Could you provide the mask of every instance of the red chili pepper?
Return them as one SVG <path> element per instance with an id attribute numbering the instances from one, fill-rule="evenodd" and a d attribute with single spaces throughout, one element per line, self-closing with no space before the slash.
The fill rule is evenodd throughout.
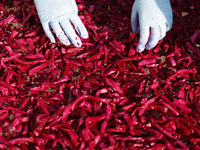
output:
<path id="1" fill-rule="evenodd" d="M 91 61 L 100 59 L 100 58 L 103 54 L 103 50 L 104 50 L 102 45 L 99 49 L 99 52 L 96 54 L 86 59 L 86 61 Z"/>
<path id="2" fill-rule="evenodd" d="M 200 143 L 200 138 L 194 138 L 190 139 L 191 142 L 194 143 Z"/>
<path id="3" fill-rule="evenodd" d="M 93 149 L 93 147 L 94 147 L 98 144 L 101 139 L 101 136 L 97 135 L 93 141 L 89 142 L 89 149 Z"/>
<path id="4" fill-rule="evenodd" d="M 62 129 L 64 128 L 60 129 L 67 133 L 70 138 L 71 141 L 76 148 L 79 144 L 80 144 L 78 140 L 78 136 L 74 130 L 72 129 Z"/>
<path id="5" fill-rule="evenodd" d="M 83 134 L 84 141 L 88 142 L 94 139 L 95 137 L 95 135 L 91 132 L 92 131 L 87 128 L 86 128 L 82 130 L 82 136 Z"/>
<path id="6" fill-rule="evenodd" d="M 114 133 L 112 132 L 121 133 L 125 133 L 127 129 L 127 125 L 116 124 L 115 127 L 116 128 L 106 128 L 106 132 L 109 132 Z"/>
<path id="7" fill-rule="evenodd" d="M 169 149 L 173 150 L 177 150 L 176 149 L 171 143 L 167 141 L 166 147 Z"/>
<path id="8" fill-rule="evenodd" d="M 182 130 L 183 131 L 185 135 L 189 136 L 191 134 L 191 130 L 179 120 L 177 120 L 177 124 L 178 128 Z"/>
<path id="9" fill-rule="evenodd" d="M 100 98 L 89 95 L 84 95 L 76 99 L 71 107 L 72 110 L 74 110 L 78 103 L 83 100 L 90 100 L 98 102 L 104 102 L 105 103 L 110 102 L 106 99 Z"/>
<path id="10" fill-rule="evenodd" d="M 166 147 L 166 146 L 162 144 L 155 144 L 154 146 L 149 149 L 150 150 L 165 149 Z"/>
<path id="11" fill-rule="evenodd" d="M 194 44 L 198 37 L 199 37 L 200 33 L 199 29 L 198 31 L 197 29 L 191 37 L 191 40 L 193 44 Z"/>
<path id="12" fill-rule="evenodd" d="M 135 130 L 134 128 L 135 126 L 135 125 L 132 120 L 128 114 L 126 114 L 125 113 L 124 118 L 126 121 L 129 127 L 129 132 L 131 135 L 135 135 L 135 131 L 134 133 Z"/>
<path id="13" fill-rule="evenodd" d="M 168 77 L 165 82 L 166 83 L 167 83 L 171 80 L 175 80 L 176 77 L 179 76 L 183 75 L 187 73 L 187 74 L 191 74 L 195 75 L 196 73 L 196 69 L 195 68 L 193 69 L 185 69 L 179 70 L 173 74 Z"/>
<path id="14" fill-rule="evenodd" d="M 63 111 L 62 117 L 62 121 L 63 123 L 67 121 L 66 120 L 68 119 L 68 116 L 71 112 L 71 107 L 73 107 L 69 104 L 68 104 Z"/>
<path id="15" fill-rule="evenodd" d="M 105 120 L 105 114 L 101 114 L 103 115 L 92 117 L 87 117 L 85 122 L 86 126 L 86 128 L 90 128 L 94 126 L 97 122 L 102 121 L 104 118 Z"/>
<path id="16" fill-rule="evenodd" d="M 2 2 L 0 2 L 0 10 L 6 13 L 8 12 L 6 11 L 4 6 Z"/>
<path id="17" fill-rule="evenodd" d="M 187 113 L 185 111 L 184 116 L 187 121 L 188 126 L 189 126 L 199 134 L 200 134 L 200 129 L 199 129 L 196 127 L 194 125 L 191 121 Z"/>
<path id="18" fill-rule="evenodd" d="M 106 78 L 105 79 L 107 84 L 110 86 L 122 96 L 124 96 L 124 94 L 123 90 L 119 85 L 119 83 L 114 81 L 114 80 Z"/>
<path id="19" fill-rule="evenodd" d="M 106 116 L 103 123 L 102 122 L 101 128 L 101 132 L 104 133 L 105 133 L 105 131 L 106 129 L 111 116 L 111 111 L 112 113 L 111 106 L 109 105 L 107 105 L 106 112 Z"/>
<path id="20" fill-rule="evenodd" d="M 9 115 L 8 111 L 7 113 L 4 113 L 0 115 L 0 120 L 2 120 L 7 119 L 5 118 L 9 116 Z"/>
<path id="21" fill-rule="evenodd" d="M 0 143 L 0 149 L 7 149 L 8 147 L 8 146 Z"/>
<path id="22" fill-rule="evenodd" d="M 146 59 L 148 60 L 143 60 L 138 63 L 139 66 L 147 65 L 151 64 L 155 64 L 156 63 L 156 59 Z"/>
<path id="23" fill-rule="evenodd" d="M 49 111 L 47 107 L 47 105 L 42 99 L 38 98 L 37 99 L 37 106 L 41 108 L 43 109 L 41 110 L 45 111 L 43 112 L 49 115 Z"/>
<path id="24" fill-rule="evenodd" d="M 191 111 L 193 110 L 189 108 L 183 104 L 178 100 L 175 98 L 174 97 L 173 102 L 174 104 L 181 109 L 189 113 L 193 112 Z"/>
<path id="25" fill-rule="evenodd" d="M 172 139 L 176 139 L 177 138 L 173 135 L 172 135 L 166 130 L 160 126 L 153 120 L 151 119 L 152 124 L 162 132 L 164 133 L 162 134 L 164 134 Z"/>
<path id="26" fill-rule="evenodd" d="M 179 140 L 175 142 L 182 147 L 184 149 L 186 149 L 188 147 L 185 145 L 186 144 Z"/>
<path id="27" fill-rule="evenodd" d="M 136 106 L 136 102 L 134 102 L 128 105 L 126 105 L 122 108 L 125 112 L 126 111 L 135 106 Z"/>
<path id="28" fill-rule="evenodd" d="M 34 138 L 32 137 L 27 137 L 25 138 L 18 138 L 8 141 L 9 143 L 13 145 L 23 143 L 29 142 L 32 143 L 34 142 Z"/>
<path id="29" fill-rule="evenodd" d="M 0 20 L 0 25 L 1 27 L 5 26 L 5 25 L 10 23 L 14 20 L 15 16 L 15 15 L 11 13 L 11 15 L 10 13 L 8 17 L 7 15 L 7 18 L 1 21 Z"/>
<path id="30" fill-rule="evenodd" d="M 48 139 L 53 140 L 56 138 L 55 134 L 45 134 L 43 133 L 42 135 L 43 137 Z"/>
<path id="31" fill-rule="evenodd" d="M 45 68 L 51 64 L 52 60 L 53 59 L 49 60 L 48 60 L 42 64 L 33 68 L 30 70 L 29 71 L 29 76 L 30 76 Z"/>
<path id="32" fill-rule="evenodd" d="M 24 124 L 26 125 L 24 126 L 22 131 L 21 134 L 23 135 L 27 135 L 29 133 L 29 129 L 28 124 Z"/>
<path id="33" fill-rule="evenodd" d="M 56 119 L 60 117 L 59 115 L 60 115 L 65 107 L 66 106 L 63 106 L 59 107 L 59 108 L 56 113 L 49 118 L 48 122 L 51 122 Z"/>
<path id="34" fill-rule="evenodd" d="M 154 90 L 159 87 L 159 83 L 160 85 L 159 80 L 158 82 L 156 78 L 154 81 L 153 79 L 153 84 L 150 85 L 149 88 Z"/>
<path id="35" fill-rule="evenodd" d="M 169 104 L 163 101 L 162 102 L 163 106 L 164 105 L 172 111 L 175 115 L 179 116 L 179 112 Z"/>
<path id="36" fill-rule="evenodd" d="M 154 97 L 152 98 L 146 102 L 142 107 L 141 105 L 141 109 L 139 111 L 139 116 L 142 116 L 143 115 L 145 111 L 149 106 L 150 105 L 154 102 L 155 102 L 155 100 L 159 97 Z"/>
<path id="37" fill-rule="evenodd" d="M 33 132 L 33 133 L 35 136 L 39 136 L 43 129 L 49 118 L 50 117 L 45 117 L 47 118 L 42 118 L 40 121 L 40 122 L 36 127 Z"/>
<path id="38" fill-rule="evenodd" d="M 3 107 L 4 110 L 9 110 L 15 112 L 17 112 L 21 114 L 26 114 L 28 113 L 22 110 L 11 106 L 6 106 L 8 107 Z"/>
<path id="39" fill-rule="evenodd" d="M 29 39 L 28 37 L 27 42 L 31 51 L 34 51 L 35 49 L 34 41 L 30 38 Z"/>
<path id="40" fill-rule="evenodd" d="M 186 46 L 196 54 L 200 57 L 200 50 L 192 45 L 189 41 L 187 43 L 186 41 Z"/>
<path id="41" fill-rule="evenodd" d="M 12 41 L 19 33 L 19 31 L 13 29 L 10 34 L 10 41 Z"/>
<path id="42" fill-rule="evenodd" d="M 30 8 L 27 13 L 28 13 L 26 17 L 23 18 L 23 20 L 22 24 L 25 24 L 33 14 L 34 13 L 34 9 L 32 8 Z"/>

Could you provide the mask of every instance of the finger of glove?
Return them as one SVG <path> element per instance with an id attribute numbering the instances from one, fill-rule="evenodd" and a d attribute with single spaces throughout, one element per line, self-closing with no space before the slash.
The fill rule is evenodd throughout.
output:
<path id="1" fill-rule="evenodd" d="M 131 20 L 131 24 L 133 33 L 136 33 L 137 32 L 139 27 L 138 14 L 136 10 L 134 10 L 134 6 L 132 10 Z"/>
<path id="2" fill-rule="evenodd" d="M 171 4 L 169 0 L 165 2 L 169 2 L 165 5 L 166 7 L 168 4 L 168 12 L 166 13 L 167 15 L 166 14 L 167 18 L 166 16 L 167 23 L 165 24 L 167 24 L 166 28 L 168 28 L 165 30 L 169 31 L 172 27 L 173 21 L 173 14 Z"/>
<path id="3" fill-rule="evenodd" d="M 173 20 L 173 16 L 171 15 L 168 20 L 166 28 L 166 31 L 169 31 L 172 27 Z"/>
<path id="4" fill-rule="evenodd" d="M 70 20 L 74 26 L 79 35 L 83 38 L 86 39 L 88 38 L 88 33 L 84 25 L 79 17 L 79 16 L 74 13 L 73 13 L 71 17 L 70 16 Z"/>
<path id="5" fill-rule="evenodd" d="M 76 35 L 75 31 L 72 26 L 69 20 L 67 19 L 62 19 L 60 23 L 60 24 L 63 29 L 65 33 L 69 39 L 73 44 L 74 45 L 77 47 L 81 47 L 82 44 L 80 38 Z"/>
<path id="6" fill-rule="evenodd" d="M 42 22 L 42 26 L 45 33 L 48 38 L 49 38 L 52 43 L 55 43 L 55 39 L 53 35 L 52 31 L 50 27 L 49 22 Z"/>
<path id="7" fill-rule="evenodd" d="M 149 50 L 156 46 L 160 38 L 160 30 L 159 26 L 155 26 L 157 27 L 151 27 L 151 34 L 149 38 L 149 41 L 146 46 L 146 49 Z"/>
<path id="8" fill-rule="evenodd" d="M 64 44 L 66 45 L 70 45 L 70 42 L 68 38 L 64 33 L 59 23 L 57 22 L 53 22 L 55 23 L 51 23 L 51 26 L 58 39 Z"/>
<path id="9" fill-rule="evenodd" d="M 149 25 L 145 24 L 141 24 L 140 27 L 140 37 L 139 42 L 137 47 L 137 51 L 140 52 L 142 52 L 145 48 L 145 46 L 148 40 L 149 36 Z"/>
<path id="10" fill-rule="evenodd" d="M 71 0 L 71 2 L 72 6 L 77 14 L 78 14 L 78 8 L 75 0 Z"/>
<path id="11" fill-rule="evenodd" d="M 166 35 L 167 30 L 167 26 L 165 22 L 160 23 L 160 27 L 159 25 L 160 31 L 160 40 L 164 38 Z"/>

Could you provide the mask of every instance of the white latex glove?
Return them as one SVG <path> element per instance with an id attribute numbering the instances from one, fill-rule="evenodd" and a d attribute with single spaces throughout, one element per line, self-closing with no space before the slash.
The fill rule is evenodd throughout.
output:
<path id="1" fill-rule="evenodd" d="M 171 29 L 173 20 L 172 11 L 171 5 L 169 0 L 135 0 L 134 4 L 133 4 L 131 20 L 133 33 L 134 32 L 135 34 L 137 32 L 139 27 L 140 27 L 140 37 L 137 49 L 138 52 L 142 52 L 145 48 L 149 50 L 156 46 L 159 40 L 160 40 L 165 37 L 167 31 Z M 151 30 L 151 35 L 150 33 Z"/>
<path id="2" fill-rule="evenodd" d="M 81 47 L 82 43 L 80 39 L 77 35 L 76 32 L 77 31 L 80 36 L 85 39 L 88 38 L 88 33 L 86 29 L 78 15 L 78 9 L 75 0 L 34 0 L 37 11 L 45 33 L 50 40 L 51 42 L 55 43 L 55 38 L 54 38 L 52 30 L 53 30 L 57 37 L 62 43 L 66 45 L 70 45 L 70 43 L 72 43 L 77 47 Z M 75 31 L 72 25 L 73 24 L 76 30 Z"/>

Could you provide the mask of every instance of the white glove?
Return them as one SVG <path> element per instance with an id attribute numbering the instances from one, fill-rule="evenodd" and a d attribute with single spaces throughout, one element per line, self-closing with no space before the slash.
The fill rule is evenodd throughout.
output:
<path id="1" fill-rule="evenodd" d="M 165 37 L 167 31 L 171 29 L 173 20 L 172 11 L 171 5 L 169 0 L 135 0 L 135 3 L 133 4 L 131 20 L 133 33 L 134 32 L 135 34 L 138 30 L 138 29 L 140 25 L 140 37 L 137 49 L 138 52 L 142 52 L 145 48 L 149 50 L 156 46 L 159 40 L 160 40 Z M 151 34 L 150 36 L 150 32 L 151 30 Z"/>
<path id="2" fill-rule="evenodd" d="M 78 15 L 78 9 L 75 0 L 34 0 L 37 11 L 45 33 L 50 40 L 51 42 L 55 43 L 55 39 L 52 32 L 51 28 L 52 28 L 57 37 L 62 43 L 66 45 L 70 45 L 70 43 L 72 43 L 77 47 L 81 47 L 82 43 L 80 39 L 77 35 L 72 25 L 73 24 L 75 28 L 79 35 L 83 38 L 88 38 L 88 33 L 86 29 Z"/>

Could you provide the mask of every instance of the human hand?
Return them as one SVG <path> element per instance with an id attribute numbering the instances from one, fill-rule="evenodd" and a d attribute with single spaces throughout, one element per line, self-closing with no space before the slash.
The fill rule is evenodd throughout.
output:
<path id="1" fill-rule="evenodd" d="M 58 39 L 64 44 L 69 46 L 72 42 L 76 47 L 81 47 L 82 43 L 80 39 L 77 35 L 76 32 L 84 39 L 88 38 L 88 33 L 86 29 L 78 15 L 78 9 L 75 0 L 34 0 L 37 11 L 42 25 L 45 33 L 50 40 L 51 42 L 55 43 L 55 38 L 54 38 L 52 30 L 53 30 Z M 72 25 L 73 24 L 76 30 L 76 31 L 74 29 Z"/>
<path id="2" fill-rule="evenodd" d="M 145 48 L 149 50 L 156 46 L 159 40 L 163 39 L 165 36 L 167 31 L 171 29 L 173 20 L 172 11 L 171 5 L 169 0 L 135 0 L 135 3 L 133 4 L 131 20 L 132 28 L 133 32 L 136 33 L 140 26 L 140 37 L 137 49 L 138 52 L 142 52 Z M 151 30 L 151 35 L 150 33 Z"/>

